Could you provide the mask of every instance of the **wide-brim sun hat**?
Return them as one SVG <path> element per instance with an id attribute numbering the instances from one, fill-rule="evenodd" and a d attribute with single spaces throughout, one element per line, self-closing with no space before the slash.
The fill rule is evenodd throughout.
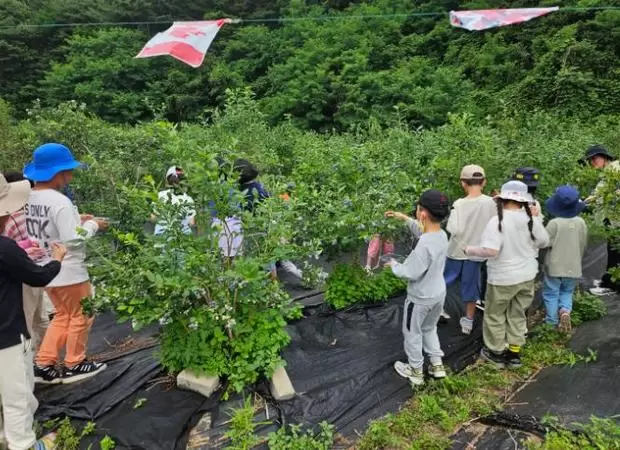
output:
<path id="1" fill-rule="evenodd" d="M 589 161 L 596 156 L 602 156 L 611 161 L 616 160 L 615 156 L 611 154 L 607 148 L 602 145 L 597 144 L 592 146 L 587 149 L 584 159 L 585 161 Z"/>
<path id="2" fill-rule="evenodd" d="M 579 193 L 576 188 L 568 185 L 558 187 L 554 195 L 547 200 L 545 204 L 547 211 L 553 216 L 561 218 L 571 218 L 575 217 L 583 211 L 586 207 L 585 202 L 581 201 L 579 197 Z"/>
<path id="3" fill-rule="evenodd" d="M 32 162 L 26 165 L 24 169 L 24 176 L 30 180 L 37 182 L 48 182 L 57 174 L 64 171 L 73 170 L 84 167 L 82 163 L 76 160 L 70 150 L 66 146 L 56 143 L 47 143 L 37 148 L 34 152 Z"/>
<path id="4" fill-rule="evenodd" d="M 10 183 L 7 182 L 4 176 L 0 174 L 0 217 L 7 216 L 23 208 L 29 198 L 31 191 L 30 181 L 26 180 Z"/>
<path id="5" fill-rule="evenodd" d="M 512 180 L 502 185 L 500 193 L 495 197 L 505 200 L 509 200 L 514 201 L 520 203 L 533 203 L 534 201 L 532 195 L 528 193 L 528 186 L 524 183 L 520 181 Z"/>

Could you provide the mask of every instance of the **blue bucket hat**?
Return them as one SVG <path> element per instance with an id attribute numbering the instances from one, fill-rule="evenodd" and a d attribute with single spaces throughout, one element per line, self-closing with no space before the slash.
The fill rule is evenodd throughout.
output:
<path id="1" fill-rule="evenodd" d="M 552 216 L 563 218 L 571 218 L 576 216 L 585 209 L 586 205 L 579 197 L 579 193 L 576 188 L 568 185 L 564 185 L 557 188 L 557 189 L 553 196 L 548 199 L 545 204 L 547 209 Z"/>
<path id="2" fill-rule="evenodd" d="M 83 167 L 83 164 L 76 160 L 69 149 L 64 145 L 56 143 L 47 143 L 37 148 L 34 152 L 33 161 L 25 166 L 24 171 L 24 176 L 29 179 L 36 182 L 45 182 L 49 181 L 57 174 L 63 171 L 72 170 Z"/>

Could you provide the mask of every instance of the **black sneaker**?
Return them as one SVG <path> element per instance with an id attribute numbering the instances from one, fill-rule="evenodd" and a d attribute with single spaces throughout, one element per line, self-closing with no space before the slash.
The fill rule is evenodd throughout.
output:
<path id="1" fill-rule="evenodd" d="M 59 384 L 63 382 L 62 373 L 55 368 L 55 366 L 47 366 L 41 367 L 35 364 L 34 367 L 34 371 L 35 383 L 42 384 Z"/>
<path id="2" fill-rule="evenodd" d="M 520 357 L 520 353 L 507 350 L 505 353 L 506 365 L 510 368 L 520 368 L 522 365 L 521 359 Z"/>
<path id="3" fill-rule="evenodd" d="M 70 368 L 66 368 L 64 372 L 63 383 L 68 384 L 89 378 L 94 376 L 101 372 L 107 368 L 106 364 L 89 361 L 84 361 L 77 365 Z"/>
<path id="4" fill-rule="evenodd" d="M 481 358 L 486 361 L 493 363 L 497 368 L 502 369 L 506 367 L 505 353 L 499 354 L 492 351 L 485 347 L 483 347 L 480 354 Z"/>

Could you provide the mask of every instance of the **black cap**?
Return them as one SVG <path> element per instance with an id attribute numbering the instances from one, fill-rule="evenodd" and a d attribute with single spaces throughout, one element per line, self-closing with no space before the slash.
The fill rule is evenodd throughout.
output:
<path id="1" fill-rule="evenodd" d="M 601 156 L 605 157 L 609 160 L 615 160 L 615 157 L 609 152 L 607 148 L 602 145 L 597 145 L 592 146 L 587 149 L 584 160 L 588 161 L 597 156 Z"/>
<path id="2" fill-rule="evenodd" d="M 259 171 L 248 160 L 244 159 L 237 159 L 234 163 L 234 170 L 240 173 L 240 183 L 243 184 L 248 183 L 253 180 L 259 175 Z"/>
<path id="3" fill-rule="evenodd" d="M 512 179 L 523 182 L 529 187 L 534 187 L 538 186 L 540 178 L 540 171 L 533 167 L 521 167 L 516 169 L 512 176 Z"/>
<path id="4" fill-rule="evenodd" d="M 437 190 L 432 189 L 424 192 L 421 196 L 418 202 L 419 206 L 424 208 L 430 212 L 437 220 L 441 221 L 449 215 L 450 209 L 449 198 L 444 194 Z"/>

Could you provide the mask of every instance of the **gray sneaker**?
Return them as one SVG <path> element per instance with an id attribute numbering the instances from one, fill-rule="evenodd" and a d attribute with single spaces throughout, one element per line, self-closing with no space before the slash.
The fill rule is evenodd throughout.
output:
<path id="1" fill-rule="evenodd" d="M 432 365 L 428 368 L 428 372 L 430 376 L 436 379 L 441 379 L 446 377 L 447 376 L 446 371 L 443 365 L 444 364 L 435 364 L 437 365 Z"/>
<path id="2" fill-rule="evenodd" d="M 394 368 L 398 374 L 404 378 L 408 378 L 412 385 L 417 386 L 424 384 L 424 375 L 421 369 L 415 369 L 411 367 L 408 363 L 398 361 L 394 363 Z"/>

